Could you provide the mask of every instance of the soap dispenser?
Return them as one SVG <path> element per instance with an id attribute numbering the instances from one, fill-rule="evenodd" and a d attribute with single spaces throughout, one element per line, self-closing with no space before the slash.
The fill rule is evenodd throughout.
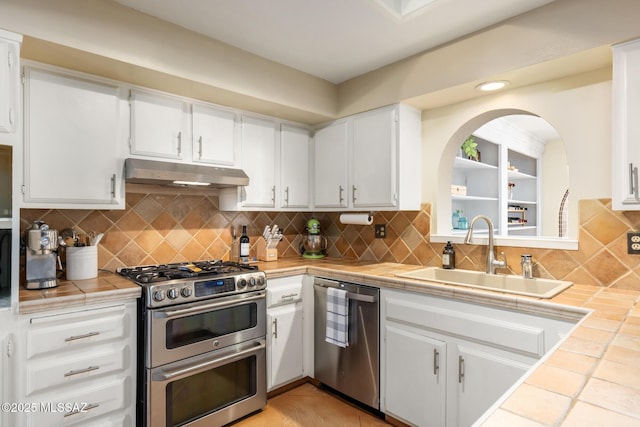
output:
<path id="1" fill-rule="evenodd" d="M 442 263 L 444 269 L 455 269 L 455 251 L 450 241 L 449 240 L 443 250 Z"/>

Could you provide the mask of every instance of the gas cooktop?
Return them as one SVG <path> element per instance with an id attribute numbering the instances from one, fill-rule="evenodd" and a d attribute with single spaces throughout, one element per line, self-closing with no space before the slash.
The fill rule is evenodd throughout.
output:
<path id="1" fill-rule="evenodd" d="M 117 273 L 135 282 L 143 288 L 143 297 L 145 304 L 148 308 L 157 308 L 246 293 L 265 290 L 266 286 L 266 273 L 258 270 L 257 266 L 227 261 L 215 260 L 200 261 L 118 268 Z"/>
<path id="2" fill-rule="evenodd" d="M 248 265 L 230 261 L 214 260 L 176 263 L 153 265 L 119 268 L 117 272 L 121 275 L 126 277 L 140 284 L 155 283 L 176 279 L 210 277 L 238 273 L 244 273 L 257 270 L 257 266 Z"/>

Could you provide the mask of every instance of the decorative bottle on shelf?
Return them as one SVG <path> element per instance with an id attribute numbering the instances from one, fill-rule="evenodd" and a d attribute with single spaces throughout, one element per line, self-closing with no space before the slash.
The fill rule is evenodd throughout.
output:
<path id="1" fill-rule="evenodd" d="M 459 218 L 461 213 L 463 213 L 459 210 L 457 210 L 453 212 L 452 217 L 452 228 L 454 229 L 458 229 L 459 227 Z"/>
<path id="2" fill-rule="evenodd" d="M 240 243 L 239 254 L 241 262 L 246 262 L 249 260 L 250 244 L 250 240 L 247 233 L 246 225 L 242 225 L 242 233 L 240 239 Z"/>
<path id="3" fill-rule="evenodd" d="M 449 240 L 443 250 L 442 263 L 444 269 L 455 269 L 455 251 L 450 241 Z"/>

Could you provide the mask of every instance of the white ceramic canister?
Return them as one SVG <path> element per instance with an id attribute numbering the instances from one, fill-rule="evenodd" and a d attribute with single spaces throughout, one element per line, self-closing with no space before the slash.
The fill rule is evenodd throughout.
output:
<path id="1" fill-rule="evenodd" d="M 80 280 L 89 279 L 97 277 L 97 246 L 86 246 L 82 247 L 66 247 L 66 276 L 67 280 Z"/>

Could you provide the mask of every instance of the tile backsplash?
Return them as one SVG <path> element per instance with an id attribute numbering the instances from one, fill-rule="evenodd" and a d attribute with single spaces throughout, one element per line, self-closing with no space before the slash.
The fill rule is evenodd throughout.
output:
<path id="1" fill-rule="evenodd" d="M 255 245 L 265 226 L 277 224 L 285 236 L 278 246 L 279 257 L 300 257 L 299 248 L 307 220 L 314 217 L 320 221 L 323 235 L 328 239 L 328 255 L 333 257 L 432 266 L 440 266 L 443 244 L 429 243 L 431 206 L 425 203 L 420 211 L 378 212 L 374 213 L 374 224 L 387 224 L 387 238 L 375 239 L 374 227 L 339 224 L 339 213 L 279 212 L 219 212 L 217 196 L 128 193 L 126 210 L 63 210 L 21 209 L 21 231 L 27 230 L 35 220 L 41 219 L 57 230 L 72 228 L 79 232 L 102 232 L 106 234 L 98 248 L 99 268 L 114 271 L 117 267 L 207 259 L 228 259 L 232 237 L 232 228 L 236 229 L 239 236 L 242 225 L 246 225 L 252 244 L 252 256 L 256 251 Z M 568 280 L 582 284 L 640 290 L 640 256 L 627 255 L 626 232 L 640 229 L 640 212 L 616 212 L 611 210 L 610 200 L 582 200 L 580 205 L 579 249 L 575 251 L 527 248 L 497 247 L 497 251 L 505 251 L 512 273 L 520 274 L 520 253 L 532 253 L 534 262 L 534 276 Z M 486 245 L 456 245 L 456 267 L 482 271 L 486 254 Z"/>

